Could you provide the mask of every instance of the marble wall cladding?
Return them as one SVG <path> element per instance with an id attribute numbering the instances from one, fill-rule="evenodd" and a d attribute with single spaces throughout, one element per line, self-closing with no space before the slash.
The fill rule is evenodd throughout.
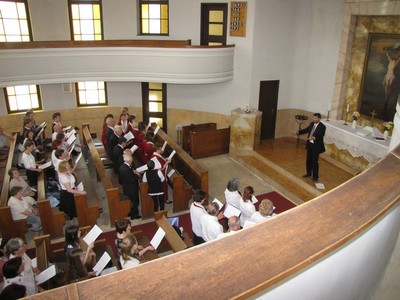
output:
<path id="1" fill-rule="evenodd" d="M 245 113 L 243 109 L 238 108 L 232 111 L 231 116 L 231 126 L 230 145 L 229 154 L 235 158 L 240 150 L 252 150 L 258 146 L 260 140 L 261 120 L 262 112 L 254 110 L 250 113 Z"/>
<path id="2" fill-rule="evenodd" d="M 366 170 L 369 166 L 369 164 L 367 160 L 362 157 L 354 157 L 346 150 L 342 150 L 337 148 L 336 145 L 332 144 L 325 144 L 326 150 L 326 154 L 338 161 L 355 170 L 359 172 Z"/>

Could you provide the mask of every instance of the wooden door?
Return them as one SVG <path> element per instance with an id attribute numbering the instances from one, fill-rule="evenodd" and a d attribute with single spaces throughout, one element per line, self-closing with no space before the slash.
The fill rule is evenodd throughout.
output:
<path id="1" fill-rule="evenodd" d="M 279 80 L 273 80 L 269 81 L 260 81 L 259 104 L 258 109 L 263 112 L 262 117 L 261 132 L 260 139 L 273 139 L 275 136 L 275 130 L 277 107 L 278 102 L 279 84 Z"/>
<path id="2" fill-rule="evenodd" d="M 222 3 L 201 3 L 201 45 L 214 46 L 219 46 L 226 45 L 227 25 L 227 14 L 228 4 Z"/>

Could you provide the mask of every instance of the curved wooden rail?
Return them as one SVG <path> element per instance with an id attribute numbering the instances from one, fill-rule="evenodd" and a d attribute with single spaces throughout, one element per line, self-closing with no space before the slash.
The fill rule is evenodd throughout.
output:
<path id="1" fill-rule="evenodd" d="M 362 233 L 398 203 L 400 199 L 399 177 L 400 171 L 400 147 L 399 147 L 368 170 L 333 190 L 315 199 L 279 215 L 271 220 L 242 231 L 231 237 L 201 245 L 139 266 L 133 269 L 122 271 L 64 287 L 35 296 L 39 299 L 52 299 L 59 297 L 74 299 L 81 298 L 85 299 L 125 297 L 129 295 L 136 298 L 169 298 L 180 299 L 201 297 L 207 299 L 245 298 L 269 287 L 311 264 L 320 258 L 328 255 L 348 241 Z M 130 284 L 125 284 L 128 277 Z"/>

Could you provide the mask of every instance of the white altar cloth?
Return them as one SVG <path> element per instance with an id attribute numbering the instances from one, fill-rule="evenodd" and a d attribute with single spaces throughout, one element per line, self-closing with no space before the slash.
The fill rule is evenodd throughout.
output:
<path id="1" fill-rule="evenodd" d="M 363 156 L 369 163 L 373 163 L 385 156 L 389 151 L 390 138 L 384 141 L 374 139 L 372 135 L 364 137 L 357 134 L 357 131 L 362 129 L 362 127 L 358 125 L 356 129 L 352 129 L 352 123 L 348 123 L 347 127 L 342 120 L 330 120 L 329 122 L 325 120 L 326 121 L 322 121 L 326 126 L 326 131 L 324 141 L 327 144 L 335 144 L 340 150 L 348 150 L 353 157 L 358 157 Z"/>

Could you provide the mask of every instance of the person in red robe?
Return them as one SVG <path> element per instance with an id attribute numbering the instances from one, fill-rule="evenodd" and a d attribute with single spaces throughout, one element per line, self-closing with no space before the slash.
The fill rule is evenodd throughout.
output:
<path id="1" fill-rule="evenodd" d="M 167 173 L 168 165 L 171 161 L 167 159 L 162 156 L 163 152 L 162 145 L 159 143 L 155 143 L 154 146 L 153 151 L 154 151 L 151 157 L 151 160 L 154 161 L 155 165 L 155 169 L 160 170 L 163 174 L 165 179 L 162 183 L 163 190 L 164 194 L 164 202 L 168 204 L 173 202 L 169 200 L 168 199 L 168 192 Z"/>

